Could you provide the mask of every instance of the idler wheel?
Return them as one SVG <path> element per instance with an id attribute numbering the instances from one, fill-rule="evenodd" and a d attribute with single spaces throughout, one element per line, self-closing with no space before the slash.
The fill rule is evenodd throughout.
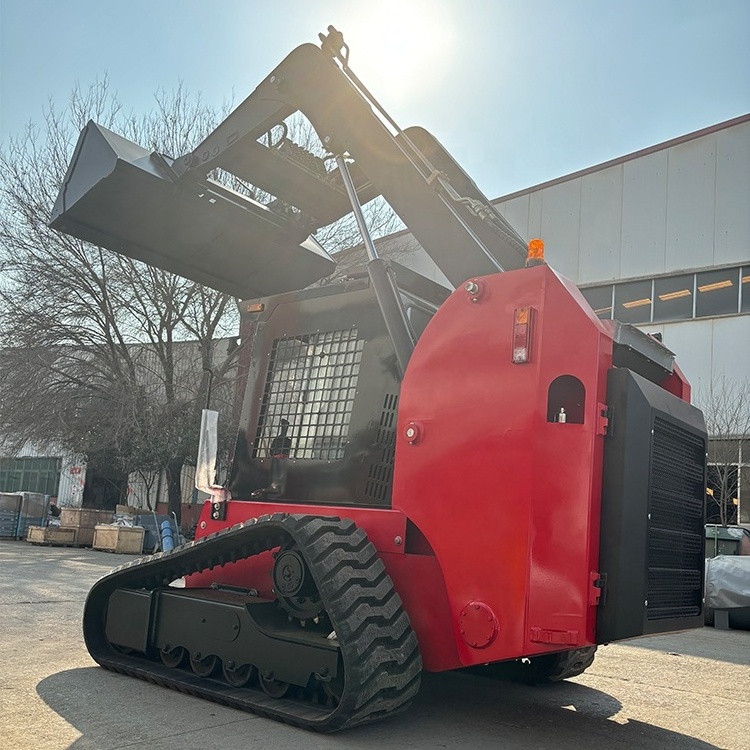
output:
<path id="1" fill-rule="evenodd" d="M 184 648 L 179 646 L 171 649 L 164 649 L 160 651 L 160 657 L 163 664 L 170 668 L 179 668 L 184 661 L 187 653 Z"/>
<path id="2" fill-rule="evenodd" d="M 277 680 L 273 677 L 272 673 L 259 674 L 259 682 L 262 689 L 269 697 L 276 698 L 281 698 L 286 694 L 290 687 L 289 683 Z"/>
<path id="3" fill-rule="evenodd" d="M 234 687 L 243 687 L 250 681 L 253 676 L 254 670 L 253 666 L 248 664 L 231 667 L 227 665 L 233 662 L 223 663 L 222 671 L 225 681 L 230 685 Z"/>
<path id="4" fill-rule="evenodd" d="M 218 657 L 214 655 L 203 657 L 199 654 L 191 655 L 190 662 L 191 670 L 198 676 L 204 678 L 212 676 L 216 670 L 219 662 Z"/>
<path id="5" fill-rule="evenodd" d="M 335 678 L 326 682 L 321 682 L 324 691 L 327 696 L 332 699 L 336 706 L 339 702 L 343 693 L 344 682 L 343 674 L 339 673 L 339 675 Z"/>
<path id="6" fill-rule="evenodd" d="M 303 621 L 317 616 L 324 608 L 309 570 L 301 554 L 294 549 L 287 549 L 280 552 L 276 558 L 273 570 L 274 590 L 279 602 L 292 617 Z"/>

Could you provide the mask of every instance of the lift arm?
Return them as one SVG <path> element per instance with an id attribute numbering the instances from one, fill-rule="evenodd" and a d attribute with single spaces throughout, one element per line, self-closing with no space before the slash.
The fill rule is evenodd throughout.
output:
<path id="1" fill-rule="evenodd" d="M 299 111 L 311 122 L 326 153 L 345 156 L 360 205 L 381 194 L 455 287 L 470 277 L 522 266 L 525 255 L 525 244 L 435 138 L 419 127 L 401 131 L 348 67 L 348 50 L 340 33 L 331 27 L 320 48 L 308 43 L 297 48 L 192 152 L 176 159 L 150 152 L 91 121 L 82 132 L 52 213 L 51 227 L 245 299 L 300 289 L 332 273 L 336 263 L 310 235 L 348 213 L 353 208 L 338 169 L 287 139 L 286 118 Z M 249 186 L 248 190 L 230 188 L 222 170 Z M 274 199 L 262 202 L 256 189 L 269 193 Z"/>
<path id="2" fill-rule="evenodd" d="M 420 127 L 401 131 L 349 69 L 342 36 L 331 27 L 320 48 L 309 43 L 296 48 L 212 134 L 174 166 L 182 176 L 203 175 L 218 166 L 276 195 L 322 221 L 333 221 L 351 210 L 338 170 L 314 176 L 307 167 L 279 158 L 278 150 L 265 147 L 257 140 L 295 111 L 300 111 L 310 120 L 327 151 L 349 154 L 354 160 L 351 170 L 363 203 L 378 194 L 383 196 L 454 286 L 468 277 L 521 267 L 525 258 L 525 243 L 433 136 Z"/>

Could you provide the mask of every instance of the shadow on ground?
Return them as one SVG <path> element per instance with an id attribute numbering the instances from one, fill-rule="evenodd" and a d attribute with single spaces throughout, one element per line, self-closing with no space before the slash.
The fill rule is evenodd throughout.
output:
<path id="1" fill-rule="evenodd" d="M 464 674 L 424 675 L 420 696 L 406 713 L 387 721 L 332 735 L 321 735 L 296 729 L 97 668 L 64 671 L 42 680 L 37 687 L 38 694 L 51 708 L 82 734 L 70 747 L 74 750 L 112 750 L 123 747 L 153 747 L 156 742 L 161 750 L 214 747 L 223 750 L 252 747 L 353 749 L 360 748 L 477 748 L 581 750 L 621 749 L 658 750 L 707 750 L 715 746 L 688 736 L 623 717 L 619 702 L 606 693 L 572 682 L 541 688 L 501 682 Z"/>

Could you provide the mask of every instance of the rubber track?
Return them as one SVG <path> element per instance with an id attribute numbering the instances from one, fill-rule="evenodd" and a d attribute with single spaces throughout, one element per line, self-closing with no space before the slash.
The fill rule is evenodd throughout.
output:
<path id="1" fill-rule="evenodd" d="M 193 695 L 302 727 L 324 732 L 335 731 L 387 717 L 406 708 L 420 688 L 421 662 L 417 641 L 401 601 L 373 545 L 352 521 L 331 517 L 285 514 L 274 514 L 247 521 L 165 552 L 139 559 L 115 569 L 94 584 L 87 598 L 83 619 L 84 636 L 89 653 L 103 667 Z M 255 555 L 292 540 L 305 558 L 336 634 L 343 661 L 345 679 L 343 692 L 335 709 L 288 699 L 272 699 L 259 689 L 235 688 L 218 681 L 201 679 L 191 673 L 167 668 L 158 662 L 114 652 L 105 637 L 106 605 L 109 596 L 118 588 L 153 590 L 183 576 Z"/>
<path id="2" fill-rule="evenodd" d="M 465 672 L 492 679 L 507 680 L 533 685 L 543 685 L 557 682 L 580 675 L 593 663 L 597 649 L 595 646 L 560 652 L 540 655 L 532 657 L 527 661 L 517 660 L 493 663 L 465 668 Z"/>
<path id="3" fill-rule="evenodd" d="M 583 673 L 586 669 L 592 665 L 597 651 L 597 646 L 592 646 L 563 652 L 559 654 L 555 666 L 544 675 L 543 682 L 555 682 L 574 677 Z"/>

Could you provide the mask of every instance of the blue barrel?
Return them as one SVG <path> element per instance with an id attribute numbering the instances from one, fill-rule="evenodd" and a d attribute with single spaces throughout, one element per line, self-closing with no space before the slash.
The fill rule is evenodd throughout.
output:
<path id="1" fill-rule="evenodd" d="M 162 550 L 165 551 L 172 550 L 175 546 L 173 529 L 170 520 L 164 520 L 160 526 L 160 533 L 162 546 Z"/>

